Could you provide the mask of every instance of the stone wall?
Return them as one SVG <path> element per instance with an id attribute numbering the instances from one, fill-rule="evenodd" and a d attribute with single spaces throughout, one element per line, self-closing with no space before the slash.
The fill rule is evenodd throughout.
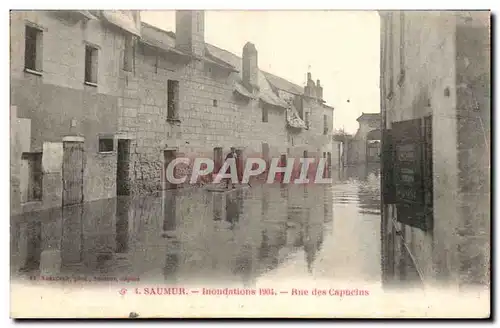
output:
<path id="1" fill-rule="evenodd" d="M 198 61 L 182 62 L 168 55 L 157 56 L 153 48 L 140 46 L 136 56 L 135 74 L 123 73 L 122 84 L 124 89 L 120 104 L 119 130 L 132 139 L 132 167 L 131 171 L 134 191 L 140 193 L 161 190 L 162 186 L 164 159 L 163 150 L 176 148 L 178 152 L 177 156 L 185 156 L 193 159 L 201 156 L 213 159 L 213 148 L 222 146 L 224 158 L 232 146 L 244 148 L 244 157 L 261 156 L 263 143 L 269 143 L 271 156 L 278 156 L 286 151 L 285 113 L 283 109 L 267 105 L 256 99 L 247 101 L 238 99 L 233 93 L 233 80 L 228 72 Z M 179 122 L 167 121 L 167 98 L 166 87 L 168 79 L 179 80 Z M 262 112 L 264 105 L 268 112 L 268 122 L 262 122 Z"/>

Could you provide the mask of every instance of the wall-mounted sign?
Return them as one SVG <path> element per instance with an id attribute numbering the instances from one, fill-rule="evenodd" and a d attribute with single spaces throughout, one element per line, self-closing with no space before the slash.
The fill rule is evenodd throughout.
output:
<path id="1" fill-rule="evenodd" d="M 425 230 L 431 229 L 431 225 L 428 219 L 429 209 L 429 199 L 428 195 L 432 190 L 432 173 L 429 169 L 429 162 L 432 168 L 432 159 L 427 157 L 429 157 L 429 146 L 431 150 L 430 154 L 432 154 L 432 141 L 429 137 L 431 129 L 424 129 L 424 119 L 414 119 L 411 120 L 393 123 L 391 133 L 393 144 L 393 180 L 395 191 L 395 202 L 397 206 L 398 213 L 397 218 L 399 222 Z"/>

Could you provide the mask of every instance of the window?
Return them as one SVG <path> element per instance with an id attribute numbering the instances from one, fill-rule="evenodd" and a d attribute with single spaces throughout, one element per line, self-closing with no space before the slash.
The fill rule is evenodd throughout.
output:
<path id="1" fill-rule="evenodd" d="M 262 107 L 262 122 L 268 122 L 268 109 L 266 107 Z"/>
<path id="2" fill-rule="evenodd" d="M 309 112 L 305 112 L 305 123 L 308 130 L 310 127 L 310 120 L 309 118 L 310 114 Z"/>
<path id="3" fill-rule="evenodd" d="M 328 116 L 326 115 L 324 115 L 324 129 L 323 134 L 326 135 L 328 134 Z"/>
<path id="4" fill-rule="evenodd" d="M 21 199 L 23 203 L 27 202 L 38 201 L 42 201 L 42 153 L 23 153 L 22 156 L 21 179 Z"/>
<path id="5" fill-rule="evenodd" d="M 41 30 L 31 26 L 26 26 L 25 33 L 25 69 L 31 71 L 42 72 L 42 32 Z"/>
<path id="6" fill-rule="evenodd" d="M 90 45 L 86 45 L 85 50 L 85 83 L 90 84 L 97 84 L 98 53 L 98 49 L 95 47 Z"/>
<path id="7" fill-rule="evenodd" d="M 213 105 L 214 107 L 218 107 L 218 102 L 215 98 L 213 101 Z"/>
<path id="8" fill-rule="evenodd" d="M 114 139 L 110 137 L 99 137 L 99 152 L 112 152 L 114 148 Z"/>
<path id="9" fill-rule="evenodd" d="M 179 95 L 179 82 L 174 80 L 168 80 L 167 85 L 168 90 L 167 92 L 168 100 L 167 107 L 168 105 L 167 114 L 167 119 L 176 120 L 178 119 Z"/>

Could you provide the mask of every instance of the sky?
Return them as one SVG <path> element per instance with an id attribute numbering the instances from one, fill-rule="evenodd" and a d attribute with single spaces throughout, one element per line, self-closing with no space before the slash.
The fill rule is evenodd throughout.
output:
<path id="1" fill-rule="evenodd" d="M 359 126 L 356 119 L 363 113 L 380 112 L 379 93 L 379 17 L 376 12 L 364 11 L 319 11 L 205 11 L 205 41 L 240 56 L 245 43 L 249 41 L 255 44 L 258 52 L 258 60 L 259 68 L 284 78 L 301 86 L 305 85 L 307 71 L 311 72 L 314 81 L 320 78 L 324 91 L 324 100 L 334 108 L 334 129 L 343 129 L 354 134 Z M 175 31 L 175 11 L 141 11 L 141 20 L 166 30 Z"/>

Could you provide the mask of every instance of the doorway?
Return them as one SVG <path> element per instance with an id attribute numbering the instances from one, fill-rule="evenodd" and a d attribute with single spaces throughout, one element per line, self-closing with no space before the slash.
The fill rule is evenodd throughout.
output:
<path id="1" fill-rule="evenodd" d="M 332 167 L 332 156 L 330 152 L 327 152 L 327 178 L 332 178 L 332 177 L 331 173 L 333 168 Z"/>
<path id="2" fill-rule="evenodd" d="M 118 196 L 126 196 L 130 195 L 130 177 L 129 173 L 130 167 L 130 140 L 126 139 L 118 139 L 117 157 L 117 161 L 116 184 L 117 192 L 116 192 Z"/>
<path id="3" fill-rule="evenodd" d="M 285 154 L 281 154 L 280 159 L 280 167 L 285 168 L 287 167 L 287 155 Z M 279 181 L 282 185 L 284 182 L 285 173 L 279 173 Z"/>
<path id="4" fill-rule="evenodd" d="M 77 141 L 63 141 L 63 186 L 62 205 L 65 206 L 83 203 L 83 181 L 84 159 L 84 153 L 83 142 Z"/>
<path id="5" fill-rule="evenodd" d="M 177 184 L 171 183 L 167 177 L 167 169 L 170 163 L 176 158 L 177 154 L 177 150 L 174 149 L 164 150 L 164 171 L 165 189 L 169 190 L 172 189 L 177 189 Z M 176 175 L 176 168 L 174 168 L 173 172 L 174 178 Z"/>
<path id="6" fill-rule="evenodd" d="M 236 165 L 237 171 L 238 183 L 241 183 L 243 179 L 243 172 L 244 168 L 243 163 L 244 163 L 243 154 L 243 150 L 240 148 L 235 147 L 236 157 Z"/>

